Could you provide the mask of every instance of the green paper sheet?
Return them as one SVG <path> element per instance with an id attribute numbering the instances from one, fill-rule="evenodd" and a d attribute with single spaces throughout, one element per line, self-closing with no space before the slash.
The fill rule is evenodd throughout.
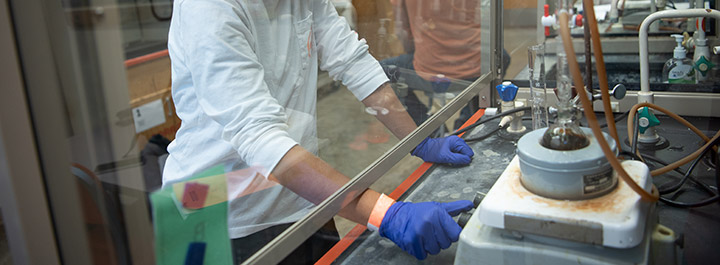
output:
<path id="1" fill-rule="evenodd" d="M 206 243 L 203 264 L 222 265 L 233 265 L 232 255 L 227 223 L 227 212 L 228 204 L 227 200 L 195 210 L 184 209 L 179 202 L 183 199 L 176 197 L 173 187 L 178 185 L 167 185 L 169 186 L 152 193 L 150 197 L 153 207 L 156 261 L 157 265 L 183 265 L 185 261 L 189 245 L 194 242 L 202 242 Z M 209 183 L 205 180 L 212 178 L 210 190 L 222 190 L 226 192 L 226 181 L 217 181 L 217 177 L 225 179 L 223 166 L 217 166 L 201 173 L 186 182 L 198 181 L 204 183 Z"/>

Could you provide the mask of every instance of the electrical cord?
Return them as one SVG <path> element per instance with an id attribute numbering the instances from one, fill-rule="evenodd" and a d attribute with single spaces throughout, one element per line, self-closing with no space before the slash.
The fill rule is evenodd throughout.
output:
<path id="1" fill-rule="evenodd" d="M 700 181 L 688 174 L 688 179 L 694 183 L 699 186 L 708 193 L 714 196 L 715 192 L 709 185 L 708 185 Z M 664 166 L 668 165 L 668 163 L 656 157 L 647 154 L 642 156 L 648 160 Z M 682 176 L 685 176 L 686 172 L 684 172 L 678 168 L 672 170 L 678 173 Z M 637 158 L 635 154 L 631 154 L 636 158 Z M 627 152 L 629 155 L 629 152 L 625 151 L 622 152 Z"/>
<path id="2" fill-rule="evenodd" d="M 691 160 L 696 158 L 702 153 L 705 148 L 712 148 L 714 147 L 711 143 L 720 138 L 720 131 L 717 132 L 713 138 L 699 149 L 687 156 L 682 159 L 672 163 L 662 168 L 651 171 L 651 175 L 656 176 L 667 172 L 673 169 L 681 166 L 687 163 Z"/>
<path id="3" fill-rule="evenodd" d="M 716 202 L 720 201 L 720 193 L 714 193 L 714 196 L 705 199 L 698 202 L 682 202 L 660 197 L 660 201 L 674 207 L 688 208 L 705 206 Z M 695 164 L 699 161 L 706 153 L 712 149 L 711 147 L 720 144 L 720 138 L 715 138 L 711 143 L 711 145 L 704 147 L 702 154 L 692 163 Z M 715 169 L 715 177 L 716 187 L 720 187 L 720 170 Z M 716 164 L 720 162 L 720 157 L 716 156 Z M 688 169 L 688 174 L 695 168 L 691 165 L 691 169 Z M 720 151 L 716 154 L 720 155 Z"/>
<path id="4" fill-rule="evenodd" d="M 717 169 L 717 164 L 711 159 L 705 161 L 708 166 L 713 169 Z M 716 155 L 714 152 L 713 155 Z"/>
<path id="5" fill-rule="evenodd" d="M 714 191 L 706 184 L 699 181 L 693 177 L 689 175 L 688 179 L 699 186 L 701 186 L 704 190 L 714 194 Z M 646 154 L 642 156 L 649 161 L 654 162 L 663 166 L 669 165 L 668 163 L 656 157 Z M 640 160 L 640 158 L 634 153 L 630 151 L 624 150 L 619 151 L 619 156 L 627 156 L 635 160 Z M 678 168 L 672 169 L 683 177 L 686 173 Z"/>
<path id="6" fill-rule="evenodd" d="M 680 202 L 666 198 L 660 196 L 660 200 L 670 206 L 683 208 L 704 206 L 720 200 L 720 195 L 708 185 L 691 176 L 691 173 L 700 160 L 700 158 L 697 158 L 690 167 L 687 172 L 683 172 L 678 168 L 672 169 L 683 176 L 683 179 L 678 183 L 669 188 L 665 188 L 659 191 L 662 194 L 667 194 L 678 190 L 688 179 L 702 188 L 707 193 L 713 196 L 699 202 L 692 203 Z M 655 162 L 661 165 L 666 166 L 668 163 L 656 157 L 647 154 L 642 156 L 647 160 Z M 639 159 L 639 157 L 633 152 L 622 150 L 619 154 L 629 156 L 635 159 Z M 716 171 L 716 185 L 720 185 L 720 172 Z M 702 150 L 706 152 L 712 149 L 708 147 Z M 720 140 L 716 140 L 715 144 L 720 143 Z M 701 157 L 707 154 L 705 153 Z"/>
<path id="7" fill-rule="evenodd" d="M 660 201 L 661 201 L 666 204 L 674 207 L 685 208 L 689 208 L 700 207 L 704 206 L 720 201 L 720 197 L 719 195 L 715 195 L 715 196 L 709 198 L 702 201 L 693 203 L 681 202 L 672 200 L 662 197 L 660 197 Z"/>
<path id="8" fill-rule="evenodd" d="M 501 129 L 507 127 L 503 126 L 503 127 L 498 126 L 498 127 L 487 133 L 479 136 L 474 136 L 463 140 L 467 142 L 472 142 L 481 141 L 486 139 L 490 137 Z M 614 118 L 614 122 L 618 122 L 622 120 L 628 116 L 629 112 L 628 111 Z M 493 117 L 502 117 L 516 112 L 507 111 L 509 112 L 499 114 Z M 474 127 L 478 126 L 490 120 L 491 119 L 487 119 L 476 125 L 475 124 L 469 125 Z M 532 120 L 532 117 L 523 117 L 522 120 Z M 608 126 L 608 124 L 603 124 L 599 127 L 604 128 Z M 465 131 L 458 131 L 452 135 L 456 135 Z M 525 108 L 530 108 L 529 106 Z"/>
<path id="9" fill-rule="evenodd" d="M 692 172 L 702 159 L 707 152 L 712 149 L 710 145 L 703 149 L 703 153 L 694 160 L 686 172 L 682 172 L 678 167 L 674 168 L 673 170 L 682 175 L 682 179 L 670 187 L 657 190 L 661 195 L 673 193 L 677 191 L 689 180 L 702 188 L 706 192 L 712 196 L 712 197 L 702 201 L 693 203 L 680 202 L 659 196 L 659 200 L 668 205 L 675 207 L 687 208 L 690 207 L 701 207 L 710 204 L 719 200 L 720 196 L 708 185 L 691 176 Z M 637 159 L 642 159 L 636 152 L 636 141 L 633 146 L 633 150 L 629 152 L 624 150 L 620 153 Z M 643 155 L 645 159 L 653 161 L 664 166 L 669 164 L 653 156 L 647 155 Z M 718 178 L 716 185 L 720 185 L 720 177 L 715 176 Z M 720 141 L 720 137 L 713 142 L 716 144 Z M 636 127 L 634 138 L 636 137 L 638 132 Z M 716 169 L 716 175 L 719 173 Z"/>
<path id="10" fill-rule="evenodd" d="M 679 182 L 672 186 L 666 189 L 660 190 L 660 194 L 666 194 L 671 193 L 677 190 L 684 185 L 684 184 L 688 179 L 691 173 L 699 163 L 706 154 L 713 148 L 710 147 L 720 143 L 720 138 L 713 140 L 710 146 L 704 148 L 699 156 L 693 160 L 689 167 L 687 172 L 683 176 L 683 178 Z"/>
<path id="11" fill-rule="evenodd" d="M 679 190 L 688 179 L 702 188 L 702 190 L 713 197 L 694 203 L 680 202 L 666 198 L 660 196 L 659 200 L 670 206 L 684 208 L 704 206 L 720 200 L 720 195 L 708 185 L 691 176 L 692 172 L 701 159 L 706 153 L 704 153 L 700 157 L 696 158 L 691 165 L 688 171 L 684 172 L 678 168 L 672 169 L 684 177 L 677 183 L 669 188 L 664 188 L 658 191 L 661 194 L 668 194 Z M 649 155 L 642 155 L 645 159 L 652 161 L 664 166 L 668 166 L 668 163 L 656 157 Z M 635 159 L 640 159 L 635 152 L 622 150 L 619 154 L 631 157 Z M 716 185 L 720 185 L 720 174 L 716 169 Z M 709 147 L 702 150 L 705 152 L 709 151 L 712 148 Z M 716 144 L 720 143 L 720 140 L 716 140 Z"/>
<path id="12" fill-rule="evenodd" d="M 520 107 L 522 108 L 518 108 L 503 112 L 496 115 L 487 119 L 481 120 L 474 123 L 464 128 L 458 130 L 453 133 L 452 135 L 458 135 L 462 133 L 470 130 L 478 126 L 493 120 L 498 119 L 511 114 L 523 111 L 531 110 L 531 107 Z"/>
<path id="13" fill-rule="evenodd" d="M 701 158 L 707 153 L 703 153 L 703 154 L 694 160 L 693 161 L 687 171 L 683 174 L 683 178 L 675 184 L 667 188 L 662 189 L 658 189 L 661 195 L 672 193 L 676 191 L 682 187 L 687 181 L 697 165 L 698 165 L 701 160 Z M 710 149 L 705 149 L 708 150 Z"/>
<path id="14" fill-rule="evenodd" d="M 651 103 L 638 103 L 631 108 L 628 118 L 628 135 L 632 135 L 631 131 L 633 128 L 631 122 L 634 118 L 639 108 L 643 107 L 647 107 L 664 113 L 687 127 L 703 139 L 706 143 L 706 145 L 700 148 L 691 154 L 667 166 L 652 171 L 650 175 L 656 176 L 670 171 L 675 168 L 686 164 L 699 155 L 702 150 L 712 139 L 703 134 L 699 129 L 680 116 L 666 109 Z M 720 130 L 715 134 L 714 138 L 720 136 Z M 713 147 L 716 152 L 718 147 Z"/>
<path id="15" fill-rule="evenodd" d="M 624 119 L 629 115 L 629 111 L 628 111 L 621 114 L 614 118 L 614 122 L 616 123 Z M 608 124 L 606 123 L 600 125 L 600 128 L 604 128 L 608 127 Z M 588 127 L 581 123 L 580 122 L 580 126 Z"/>
<path id="16" fill-rule="evenodd" d="M 616 123 L 622 120 L 628 116 L 629 115 L 629 111 L 626 112 L 621 114 L 614 118 L 614 122 Z M 606 123 L 601 125 L 600 124 L 600 128 L 603 128 L 608 127 L 608 124 Z"/>
<path id="17" fill-rule="evenodd" d="M 506 127 L 507 126 L 497 126 L 497 127 L 486 133 L 479 136 L 474 136 L 463 140 L 466 142 L 476 142 L 484 140 L 490 137 L 502 129 Z"/>

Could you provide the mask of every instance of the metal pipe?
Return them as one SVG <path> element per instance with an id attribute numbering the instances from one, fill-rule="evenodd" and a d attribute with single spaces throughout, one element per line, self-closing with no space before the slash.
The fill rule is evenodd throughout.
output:
<path id="1" fill-rule="evenodd" d="M 709 9 L 705 9 L 695 8 L 697 9 L 677 10 L 666 10 L 653 13 L 643 20 L 639 30 L 639 45 L 640 67 L 641 90 L 638 94 L 638 103 L 648 102 L 652 103 L 652 93 L 650 89 L 649 80 L 648 44 L 648 30 L 650 25 L 656 20 L 664 18 L 684 18 L 709 17 L 717 19 L 720 19 L 720 11 Z"/>

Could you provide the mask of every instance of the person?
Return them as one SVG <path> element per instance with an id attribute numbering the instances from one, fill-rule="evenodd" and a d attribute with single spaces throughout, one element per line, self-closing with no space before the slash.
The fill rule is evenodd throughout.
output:
<path id="1" fill-rule="evenodd" d="M 396 75 L 390 73 L 389 69 L 398 68 L 410 70 L 401 72 L 411 90 L 434 92 L 432 84 L 436 79 L 440 75 L 447 79 L 464 80 L 472 82 L 482 75 L 481 64 L 482 53 L 481 46 L 481 36 L 482 32 L 479 1 L 432 1 L 410 0 L 391 0 L 394 12 L 395 34 L 400 41 L 406 53 L 398 56 L 385 59 L 380 62 L 390 78 Z M 422 103 L 414 93 L 409 93 L 402 99 L 416 124 L 424 122 L 428 117 L 428 112 L 431 107 Z M 462 109 L 459 118 L 453 123 L 456 130 L 473 114 L 475 107 L 468 105 Z M 510 56 L 503 48 L 503 75 L 510 64 Z M 479 101 L 475 97 L 474 102 Z"/>
<path id="2" fill-rule="evenodd" d="M 172 71 L 172 94 L 177 113 L 182 122 L 175 139 L 168 147 L 169 155 L 163 173 L 163 185 L 185 180 L 210 167 L 222 165 L 228 173 L 228 190 L 229 194 L 228 225 L 236 263 L 246 259 L 291 223 L 297 220 L 350 180 L 315 155 L 318 150 L 316 126 L 316 87 L 318 66 L 343 83 L 364 105 L 389 110 L 376 116 L 396 137 L 403 138 L 415 129 L 416 125 L 402 107 L 379 64 L 368 52 L 368 47 L 337 13 L 328 0 L 305 1 L 283 0 L 209 0 L 201 1 L 175 0 L 168 42 Z M 450 217 L 473 207 L 470 201 L 409 203 L 396 201 L 368 188 L 340 210 L 339 215 L 378 230 L 381 236 L 389 238 L 404 250 L 420 259 L 444 249 L 457 240 L 461 229 Z M 424 139 L 411 153 L 425 161 L 460 165 L 470 163 L 474 151 L 456 136 Z M 281 185 L 267 185 L 260 183 L 269 179 Z M 315 242 L 306 242 L 305 246 L 314 246 Z M 306 251 L 304 246 L 295 251 Z M 289 257 L 282 262 L 293 262 Z"/>

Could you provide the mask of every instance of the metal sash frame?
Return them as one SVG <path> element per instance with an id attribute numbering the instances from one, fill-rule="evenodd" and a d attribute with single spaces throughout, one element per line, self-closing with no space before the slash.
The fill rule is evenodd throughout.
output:
<path id="1" fill-rule="evenodd" d="M 2 81 L 0 101 L 0 202 L 7 239 L 10 244 L 11 259 L 14 264 L 59 264 L 55 233 L 44 188 L 38 153 L 35 143 L 35 133 L 32 126 L 20 61 L 15 29 L 8 3 L 4 0 L 0 5 L 0 59 L 0 77 Z"/>
<path id="2" fill-rule="evenodd" d="M 130 100 L 120 100 L 126 86 L 124 75 L 116 75 L 123 71 L 122 56 L 118 31 L 112 30 L 118 14 L 102 7 L 113 5 L 114 0 L 94 0 L 85 4 L 97 7 L 89 20 L 74 20 L 66 16 L 72 9 L 64 7 L 60 1 L 46 0 L 7 0 L 12 17 L 24 85 L 27 119 L 31 124 L 33 143 L 33 151 L 37 151 L 38 164 L 33 168 L 40 171 L 41 179 L 36 188 L 42 189 L 42 195 L 46 196 L 52 231 L 46 233 L 54 240 L 45 240 L 55 247 L 52 261 L 42 263 L 91 264 L 93 259 L 80 205 L 80 197 L 74 176 L 69 171 L 71 154 L 86 159 L 99 159 L 98 150 L 102 151 L 119 145 L 117 141 L 124 133 L 112 131 L 111 124 L 105 122 L 118 106 L 124 107 Z M 121 205 L 126 219 L 125 227 L 132 249 L 115 253 L 122 256 L 117 263 L 152 263 L 154 259 L 151 228 L 147 210 L 142 203 Z M 85 152 L 78 153 L 77 145 L 71 145 L 67 136 L 86 131 L 93 132 L 90 138 L 82 142 Z M 77 107 L 78 119 L 68 119 L 66 103 Z M 122 194 L 144 199 L 144 194 L 120 187 Z M 18 197 L 38 196 L 37 192 L 19 191 Z M 27 242 L 34 242 L 39 236 L 24 236 Z M 38 250 L 33 248 L 25 250 L 31 254 Z M 89 70 L 91 74 L 82 74 Z M 104 105 L 109 102 L 117 104 Z"/>

